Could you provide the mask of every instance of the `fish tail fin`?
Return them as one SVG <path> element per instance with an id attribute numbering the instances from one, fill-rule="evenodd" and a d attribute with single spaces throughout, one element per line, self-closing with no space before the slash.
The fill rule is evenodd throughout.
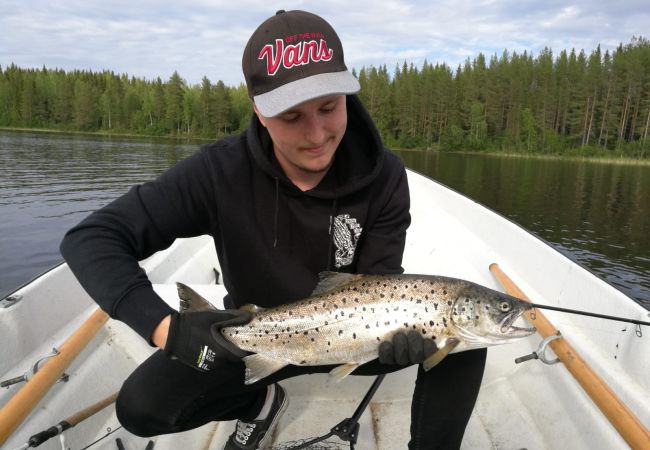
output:
<path id="1" fill-rule="evenodd" d="M 176 282 L 179 299 L 180 299 L 179 308 L 179 313 L 191 312 L 216 310 L 217 308 L 195 291 L 183 283 Z"/>
<path id="2" fill-rule="evenodd" d="M 346 364 L 340 365 L 331 370 L 329 374 L 332 380 L 337 383 L 350 374 L 359 367 L 359 363 L 348 363 Z"/>
<path id="3" fill-rule="evenodd" d="M 423 361 L 423 370 L 428 371 L 435 366 L 441 362 L 451 351 L 453 351 L 460 342 L 460 340 L 456 338 L 449 338 L 444 346 L 428 357 Z"/>
<path id="4" fill-rule="evenodd" d="M 253 354 L 242 358 L 246 366 L 245 375 L 245 384 L 248 385 L 252 384 L 274 373 L 288 365 L 286 361 L 277 360 L 260 354 Z"/>

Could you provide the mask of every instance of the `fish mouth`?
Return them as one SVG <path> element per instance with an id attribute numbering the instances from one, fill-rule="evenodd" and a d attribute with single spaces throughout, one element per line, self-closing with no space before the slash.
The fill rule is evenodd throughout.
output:
<path id="1" fill-rule="evenodd" d="M 525 321 L 522 316 L 523 311 L 518 312 L 514 312 L 508 315 L 501 321 L 500 326 L 500 333 L 515 337 L 516 336 L 527 336 L 537 331 L 534 327 L 523 326 L 526 325 Z"/>

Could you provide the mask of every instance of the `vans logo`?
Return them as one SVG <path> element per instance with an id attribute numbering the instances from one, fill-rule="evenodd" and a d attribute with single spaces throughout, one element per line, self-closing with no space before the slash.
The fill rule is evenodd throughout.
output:
<path id="1" fill-rule="evenodd" d="M 296 44 L 285 44 L 284 40 L 280 39 L 275 39 L 275 45 L 268 44 L 263 47 L 258 56 L 258 59 L 262 60 L 266 59 L 267 73 L 270 76 L 274 76 L 282 65 L 286 70 L 296 66 L 306 65 L 311 62 L 330 61 L 333 56 L 333 50 L 327 47 L 327 42 L 323 39 L 306 41 L 302 41 Z"/>

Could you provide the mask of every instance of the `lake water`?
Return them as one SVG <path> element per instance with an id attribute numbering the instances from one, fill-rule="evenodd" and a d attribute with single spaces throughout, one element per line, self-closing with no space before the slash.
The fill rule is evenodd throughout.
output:
<path id="1" fill-rule="evenodd" d="M 650 309 L 650 166 L 619 165 L 571 161 L 423 152 L 398 152 L 408 167 L 436 179 L 520 224 Z M 63 233 L 89 213 L 125 192 L 131 185 L 153 178 L 180 159 L 197 150 L 199 144 L 141 138 L 118 138 L 0 131 L 0 165 L 3 171 L 0 193 L 0 298 L 60 261 L 58 246 Z"/>

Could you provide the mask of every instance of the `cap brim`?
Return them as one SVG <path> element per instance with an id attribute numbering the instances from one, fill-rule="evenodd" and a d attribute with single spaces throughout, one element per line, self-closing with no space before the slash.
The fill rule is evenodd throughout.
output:
<path id="1" fill-rule="evenodd" d="M 297 105 L 313 99 L 329 95 L 346 94 L 354 94 L 359 92 L 360 88 L 359 82 L 347 69 L 346 71 L 318 74 L 288 83 L 266 93 L 254 96 L 253 100 L 259 112 L 265 117 L 273 117 L 286 111 Z"/>

